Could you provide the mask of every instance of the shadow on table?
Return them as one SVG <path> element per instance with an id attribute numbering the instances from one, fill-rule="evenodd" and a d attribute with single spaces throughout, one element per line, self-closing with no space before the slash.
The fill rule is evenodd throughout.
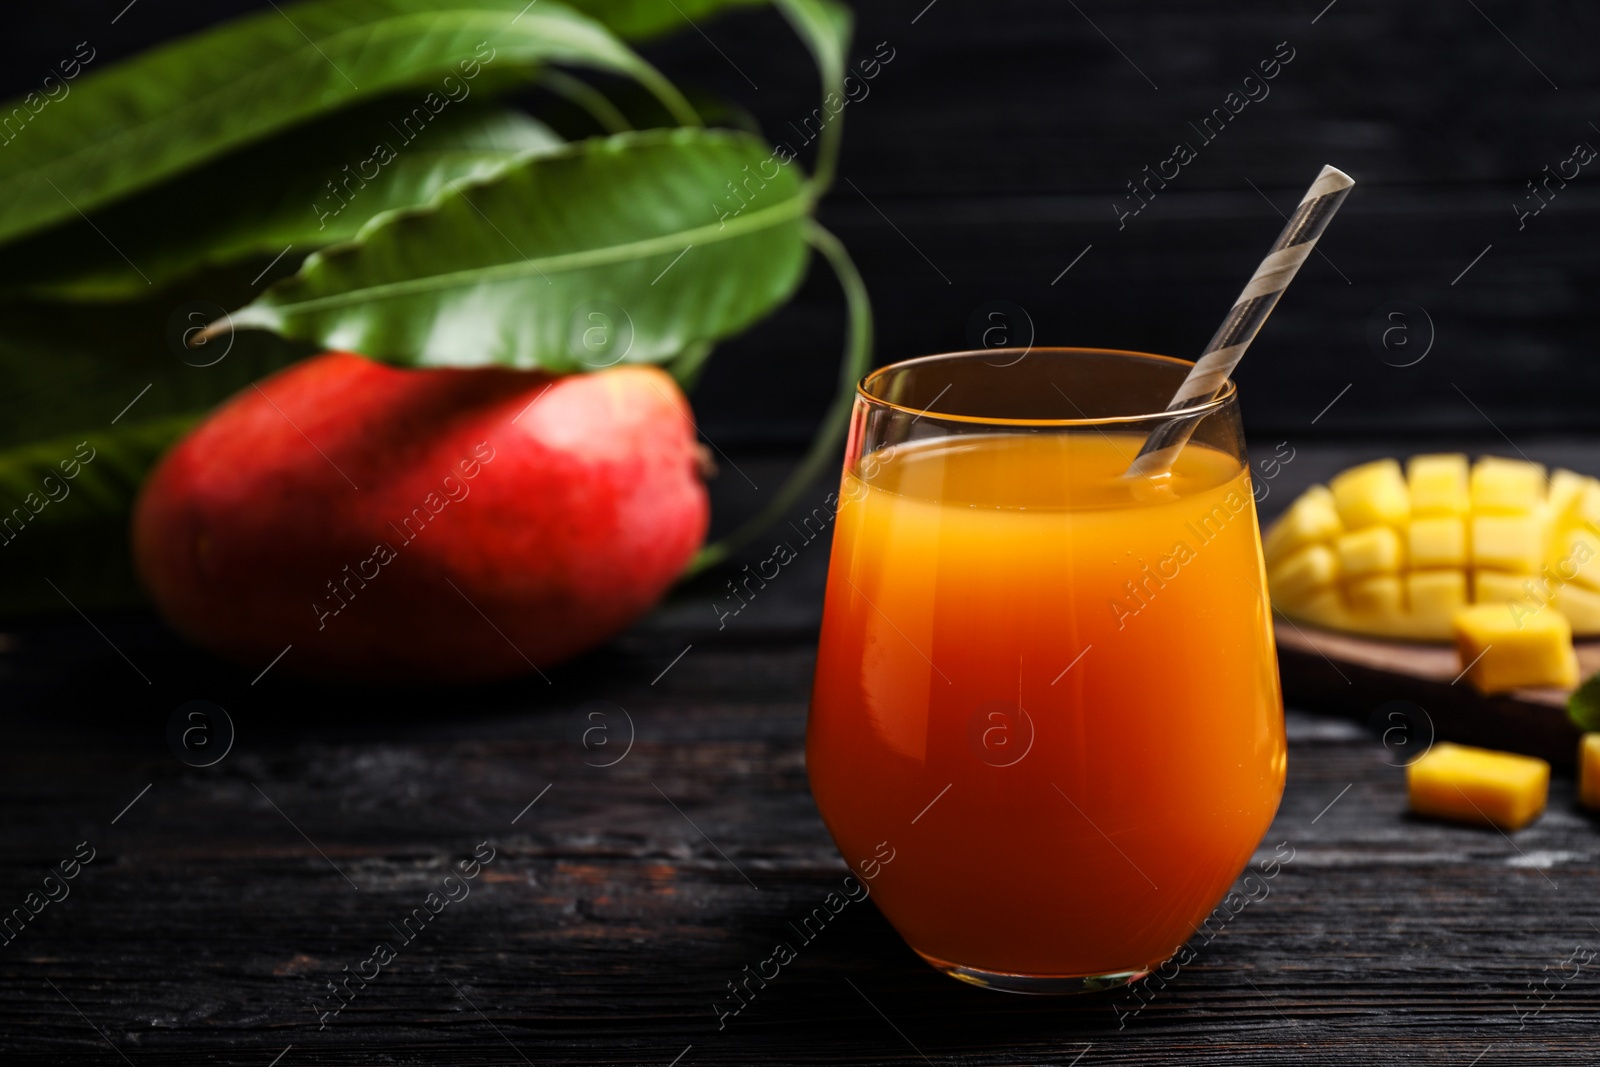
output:
<path id="1" fill-rule="evenodd" d="M 458 736 L 464 722 L 567 711 L 586 700 L 613 698 L 659 668 L 660 642 L 647 636 L 616 641 L 538 674 L 491 684 L 351 685 L 296 679 L 289 671 L 253 669 L 217 658 L 187 643 L 150 613 L 131 612 L 96 618 L 94 630 L 75 617 L 42 621 L 0 637 L 0 675 L 7 689 L 7 724 L 14 737 L 78 735 L 78 741 L 115 747 L 141 743 L 158 748 L 162 725 L 178 706 L 190 700 L 211 700 L 237 719 L 252 722 L 252 732 L 262 739 L 288 739 L 314 731 L 317 737 L 395 735 Z"/>
<path id="2" fill-rule="evenodd" d="M 1146 990 L 1143 1000 L 1128 989 L 1064 997 L 1020 996 L 972 987 L 937 973 L 909 948 L 876 907 L 852 902 L 821 931 L 795 926 L 800 914 L 790 920 L 746 917 L 731 933 L 751 958 L 731 963 L 726 979 L 739 987 L 739 999 L 724 985 L 721 997 L 704 1007 L 713 1031 L 719 1018 L 724 1027 L 708 1040 L 767 1043 L 776 1033 L 807 1034 L 825 1026 L 831 1047 L 859 1041 L 863 1054 L 915 1049 L 930 1056 L 966 1049 L 1028 1048 L 1066 1064 L 1082 1044 L 1106 1039 L 1126 1017 L 1130 1031 L 1139 1024 L 1160 1026 L 1157 1017 L 1200 1005 L 1206 968 L 1197 966 L 1186 982 L 1167 983 L 1158 996 Z M 758 970 L 768 974 L 778 941 L 793 949 L 794 957 L 765 985 L 748 977 Z M 808 895 L 792 883 L 784 888 L 789 901 L 803 912 Z M 837 882 L 817 880 L 813 894 L 818 903 Z M 1219 954 L 1208 967 L 1239 965 Z"/>

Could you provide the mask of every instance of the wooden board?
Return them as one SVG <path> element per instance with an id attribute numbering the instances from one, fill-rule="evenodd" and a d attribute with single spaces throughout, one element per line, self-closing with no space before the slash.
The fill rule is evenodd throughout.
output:
<path id="1" fill-rule="evenodd" d="M 1566 769 L 1574 766 L 1579 732 L 1564 711 L 1570 690 L 1549 688 L 1519 690 L 1493 696 L 1482 696 L 1461 676 L 1462 667 L 1453 647 L 1364 638 L 1320 629 L 1279 618 L 1275 626 L 1285 704 L 1365 719 L 1382 731 L 1400 724 L 1407 736 L 1392 735 L 1389 742 L 1399 756 L 1415 754 L 1433 740 L 1449 740 L 1538 756 Z M 1580 674 L 1586 677 L 1600 670 L 1600 640 L 1577 643 Z M 1406 707 L 1399 702 L 1410 702 L 1425 712 L 1411 725 Z"/>
<path id="2" fill-rule="evenodd" d="M 670 629 L 663 621 L 538 679 L 482 689 L 387 691 L 378 700 L 240 671 L 199 657 L 151 619 L 95 617 L 108 636 L 152 677 L 149 686 L 83 621 L 20 630 L 0 656 L 7 683 L 8 738 L 0 757 L 0 886 L 10 909 L 83 839 L 99 851 L 64 900 L 49 905 L 0 956 L 0 1063 L 140 1067 L 489 1067 L 529 1063 L 584 1067 L 1270 1067 L 1407 1063 L 1447 1067 L 1594 1064 L 1600 988 L 1588 969 L 1562 988 L 1558 969 L 1600 924 L 1600 836 L 1560 782 L 1543 819 L 1508 841 L 1494 830 L 1408 817 L 1404 778 L 1364 729 L 1290 711 L 1287 791 L 1258 858 L 1295 857 L 1218 932 L 1196 936 L 1193 961 L 1117 994 L 1060 998 L 1004 996 L 947 980 L 920 961 L 870 903 L 852 903 L 725 1027 L 713 1008 L 846 873 L 806 789 L 804 737 L 815 633 L 776 634 L 775 600 L 759 600 L 721 635 Z M 499 851 L 464 899 L 450 905 L 324 1028 L 313 1010 L 438 883 L 445 870 L 486 839 Z M 174 705 L 199 693 L 223 703 L 240 728 L 235 749 L 213 768 L 187 768 L 167 750 L 161 731 Z M 597 699 L 628 709 L 638 739 L 623 759 L 605 768 L 571 725 Z M 955 790 L 918 822 L 897 828 L 902 848 L 938 847 Z M 784 574 L 819 604 L 821 568 Z"/>

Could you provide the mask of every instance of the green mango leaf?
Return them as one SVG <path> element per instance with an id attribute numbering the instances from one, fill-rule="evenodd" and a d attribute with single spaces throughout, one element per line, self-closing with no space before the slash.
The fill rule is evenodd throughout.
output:
<path id="1" fill-rule="evenodd" d="M 516 70 L 525 75 L 546 63 L 580 65 L 630 76 L 650 88 L 681 123 L 696 124 L 699 118 L 670 83 L 601 24 L 550 0 L 310 0 L 245 17 L 62 84 L 67 90 L 56 102 L 33 94 L 0 107 L 15 127 L 0 153 L 0 242 L 85 214 L 228 152 L 337 109 L 404 89 L 424 116 L 470 90 L 473 80 L 487 70 Z"/>
<path id="2" fill-rule="evenodd" d="M 812 181 L 819 192 L 831 186 L 836 167 L 843 124 L 843 112 L 846 101 L 844 79 L 854 17 L 849 8 L 832 0 L 774 0 L 776 5 L 809 49 L 817 65 L 822 89 L 822 107 L 816 115 L 823 123 Z"/>
<path id="3" fill-rule="evenodd" d="M 200 271 L 251 261 L 289 273 L 313 250 L 352 238 L 373 215 L 427 202 L 453 181 L 479 180 L 514 158 L 553 150 L 565 143 L 549 128 L 522 113 L 490 105 L 469 104 L 442 112 L 434 122 L 409 140 L 391 120 L 404 114 L 391 100 L 291 131 L 101 211 L 92 226 L 84 221 L 18 242 L 0 267 L 0 282 L 31 294 L 61 300 L 126 300 L 147 297 L 151 291 Z M 284 158 L 297 161 L 287 176 L 280 167 Z"/>
<path id="4" fill-rule="evenodd" d="M 570 6 L 603 23 L 620 36 L 632 40 L 648 39 L 688 28 L 727 9 L 765 5 L 767 0 L 624 0 L 568 0 Z"/>
<path id="5" fill-rule="evenodd" d="M 801 280 L 807 260 L 804 223 L 813 205 L 797 167 L 780 165 L 762 142 L 740 132 L 682 129 L 623 134 L 576 143 L 547 155 L 520 160 L 483 182 L 448 189 L 426 207 L 374 218 L 354 241 L 313 255 L 300 270 L 230 317 L 232 327 L 261 329 L 398 363 L 440 366 L 504 365 L 565 371 L 593 369 L 620 361 L 664 361 L 739 331 L 787 299 Z"/>
<path id="6" fill-rule="evenodd" d="M 630 131 L 637 127 L 608 96 L 581 79 L 552 68 L 542 73 L 538 83 L 548 91 L 566 100 L 578 110 L 586 114 L 605 133 L 618 133 Z"/>
<path id="7" fill-rule="evenodd" d="M 1567 708 L 1570 719 L 1584 732 L 1593 732 L 1600 731 L 1600 673 L 1596 673 L 1583 682 L 1569 697 Z"/>
<path id="8" fill-rule="evenodd" d="M 875 327 L 867 288 L 843 243 L 813 220 L 807 220 L 807 238 L 832 269 L 845 295 L 848 315 L 846 337 L 834 397 L 805 455 L 759 511 L 724 537 L 702 547 L 680 577 L 680 581 L 727 560 L 735 552 L 782 518 L 802 495 L 838 464 L 838 449 L 848 429 L 856 395 L 856 386 L 872 367 Z"/>
<path id="9" fill-rule="evenodd" d="M 666 368 L 686 393 L 691 393 L 697 385 L 708 361 L 716 348 L 712 342 L 700 342 L 667 361 Z"/>

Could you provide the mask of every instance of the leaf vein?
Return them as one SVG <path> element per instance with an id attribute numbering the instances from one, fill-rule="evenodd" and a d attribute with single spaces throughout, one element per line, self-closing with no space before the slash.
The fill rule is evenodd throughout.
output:
<path id="1" fill-rule="evenodd" d="M 681 250 L 684 243 L 709 244 L 725 242 L 752 232 L 775 227 L 805 214 L 811 202 L 799 192 L 787 202 L 744 215 L 729 221 L 660 235 L 636 241 L 544 257 L 526 258 L 494 265 L 390 282 L 298 301 L 262 302 L 232 314 L 235 325 L 273 326 L 288 317 L 360 303 L 515 279 L 536 273 L 551 274 L 572 272 Z"/>

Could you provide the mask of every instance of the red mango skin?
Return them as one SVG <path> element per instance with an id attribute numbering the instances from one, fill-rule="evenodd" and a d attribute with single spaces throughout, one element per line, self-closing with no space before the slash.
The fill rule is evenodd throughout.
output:
<path id="1" fill-rule="evenodd" d="M 295 365 L 235 396 L 174 447 L 146 481 L 135 509 L 131 542 L 138 571 L 161 614 L 188 640 L 258 670 L 292 646 L 275 669 L 311 677 L 374 681 L 478 682 L 534 673 L 605 641 L 645 613 L 681 573 L 706 535 L 710 503 L 697 471 L 694 417 L 676 382 L 658 368 L 635 366 L 565 377 L 500 369 L 400 369 L 337 351 Z"/>

